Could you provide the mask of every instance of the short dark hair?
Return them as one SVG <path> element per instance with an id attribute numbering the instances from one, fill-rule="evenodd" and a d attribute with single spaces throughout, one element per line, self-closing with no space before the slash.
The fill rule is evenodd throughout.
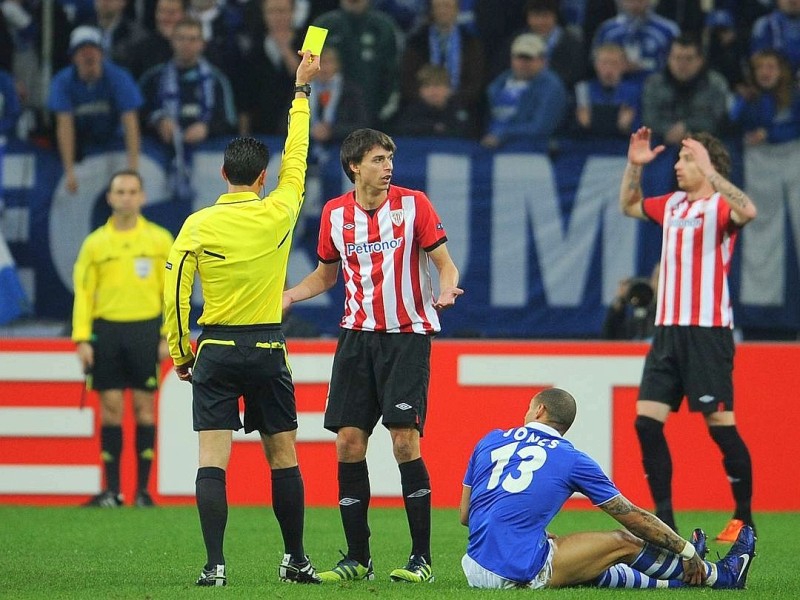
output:
<path id="1" fill-rule="evenodd" d="M 701 143 L 707 150 L 713 167 L 721 176 L 728 179 L 731 169 L 731 160 L 730 155 L 726 147 L 721 140 L 709 133 L 705 132 L 691 133 L 689 137 Z"/>
<path id="2" fill-rule="evenodd" d="M 141 188 L 144 188 L 143 180 L 140 174 L 137 170 L 131 169 L 123 169 L 117 171 L 113 173 L 109 179 L 107 187 L 107 191 L 110 191 L 113 183 L 116 178 L 122 176 L 131 176 L 137 179 Z"/>
<path id="3" fill-rule="evenodd" d="M 265 144 L 251 137 L 237 137 L 227 145 L 224 154 L 223 168 L 229 183 L 235 185 L 249 185 L 254 183 L 262 171 L 266 169 L 270 158 L 269 151 Z"/>
<path id="4" fill-rule="evenodd" d="M 194 28 L 202 33 L 203 27 L 202 22 L 198 19 L 194 17 L 189 15 L 185 15 L 174 25 L 174 29 L 183 28 Z"/>
<path id="5" fill-rule="evenodd" d="M 575 420 L 577 409 L 575 399 L 571 394 L 560 388 L 548 388 L 536 394 L 535 398 L 537 403 L 545 406 L 547 413 L 547 421 L 552 424 L 557 425 L 556 429 L 562 432 L 566 432 L 571 426 Z"/>
<path id="6" fill-rule="evenodd" d="M 682 33 L 673 39 L 670 47 L 677 45 L 684 47 L 690 47 L 694 48 L 699 56 L 704 57 L 704 53 L 702 41 L 699 36 L 689 33 Z"/>
<path id="7" fill-rule="evenodd" d="M 363 127 L 352 132 L 343 140 L 340 152 L 340 158 L 343 169 L 349 180 L 354 183 L 355 181 L 355 176 L 350 166 L 351 163 L 359 163 L 370 150 L 377 146 L 393 153 L 396 151 L 396 145 L 390 136 L 380 131 Z"/>
<path id="8" fill-rule="evenodd" d="M 557 17 L 559 13 L 559 0 L 527 0 L 524 9 L 524 13 L 526 16 L 530 13 L 534 12 L 537 13 L 541 13 L 545 12 L 555 14 Z"/>
<path id="9" fill-rule="evenodd" d="M 427 85 L 445 85 L 450 86 L 450 76 L 447 68 L 438 65 L 430 64 L 425 64 L 417 71 L 416 76 L 417 81 L 420 87 Z"/>

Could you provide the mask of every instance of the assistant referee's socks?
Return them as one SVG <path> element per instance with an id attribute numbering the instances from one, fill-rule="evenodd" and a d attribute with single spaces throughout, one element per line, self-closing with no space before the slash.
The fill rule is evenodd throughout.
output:
<path id="1" fill-rule="evenodd" d="M 120 460 L 122 448 L 122 427 L 119 425 L 103 425 L 101 428 L 101 456 L 104 466 L 106 485 L 106 489 L 118 494 L 120 491 Z"/>
<path id="2" fill-rule="evenodd" d="M 136 430 L 137 472 L 137 490 L 146 490 L 148 486 L 152 463 L 154 457 L 154 453 L 156 429 L 155 425 L 137 425 Z"/>

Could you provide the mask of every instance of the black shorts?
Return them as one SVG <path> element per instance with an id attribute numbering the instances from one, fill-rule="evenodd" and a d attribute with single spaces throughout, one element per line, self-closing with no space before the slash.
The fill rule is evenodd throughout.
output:
<path id="1" fill-rule="evenodd" d="M 243 427 L 239 414 L 239 397 L 244 397 L 244 432 L 257 430 L 262 433 L 273 434 L 297 429 L 297 420 L 294 388 L 287 361 L 285 340 L 279 326 L 206 326 L 198 340 L 198 349 L 192 376 L 194 430 L 237 430 Z"/>
<path id="2" fill-rule="evenodd" d="M 670 405 L 673 411 L 677 411 L 685 395 L 688 399 L 689 411 L 707 413 L 733 410 L 733 388 L 732 375 L 735 350 L 732 331 L 724 327 L 656 326 L 651 348 L 646 358 L 639 394 L 640 399 L 662 402 Z"/>
<path id="3" fill-rule="evenodd" d="M 350 426 L 359 428 L 371 434 L 381 416 L 384 426 L 414 426 L 422 435 L 426 416 L 428 387 L 430 375 L 431 336 L 421 334 L 370 332 L 342 329 L 335 353 L 324 421 L 325 428 L 335 432 L 342 427 Z"/>
<path id="4" fill-rule="evenodd" d="M 159 373 L 158 346 L 159 348 L 161 319 L 157 318 L 143 321 L 125 322 L 115 322 L 99 319 L 93 321 L 93 333 L 94 365 L 92 371 L 92 388 L 99 391 L 131 388 L 139 390 L 154 391 L 158 388 Z"/>

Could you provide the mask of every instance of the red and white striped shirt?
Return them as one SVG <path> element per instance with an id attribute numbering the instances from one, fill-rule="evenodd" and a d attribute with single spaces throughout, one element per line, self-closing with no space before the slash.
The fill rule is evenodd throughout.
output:
<path id="1" fill-rule="evenodd" d="M 663 234 L 655 325 L 669 325 L 733 328 L 733 320 L 728 277 L 734 247 L 740 228 L 732 219 L 730 205 L 717 193 L 690 203 L 685 192 L 679 191 L 667 195 L 644 199 L 642 206 L 645 215 L 662 226 Z"/>
<path id="2" fill-rule="evenodd" d="M 437 313 L 433 306 L 434 296 L 427 253 L 447 241 L 445 230 L 430 201 L 423 192 L 390 185 L 387 198 L 371 215 L 356 203 L 354 190 L 326 202 L 322 212 L 317 253 L 320 261 L 328 264 L 341 260 L 345 291 L 345 309 L 340 326 L 347 329 L 396 333 L 435 333 L 441 329 Z"/>

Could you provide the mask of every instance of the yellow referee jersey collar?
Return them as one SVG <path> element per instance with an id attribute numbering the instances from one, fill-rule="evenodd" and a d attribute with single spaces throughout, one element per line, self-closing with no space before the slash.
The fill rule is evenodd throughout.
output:
<path id="1" fill-rule="evenodd" d="M 115 227 L 113 215 L 108 218 L 105 225 L 108 228 L 118 233 L 124 233 L 135 232 L 139 230 L 144 227 L 145 220 L 142 214 L 137 215 L 135 226 L 129 229 L 118 229 Z"/>
<path id="2" fill-rule="evenodd" d="M 216 204 L 230 204 L 254 201 L 260 201 L 260 197 L 256 194 L 252 192 L 235 192 L 233 193 L 226 193 L 221 195 L 216 202 Z"/>

